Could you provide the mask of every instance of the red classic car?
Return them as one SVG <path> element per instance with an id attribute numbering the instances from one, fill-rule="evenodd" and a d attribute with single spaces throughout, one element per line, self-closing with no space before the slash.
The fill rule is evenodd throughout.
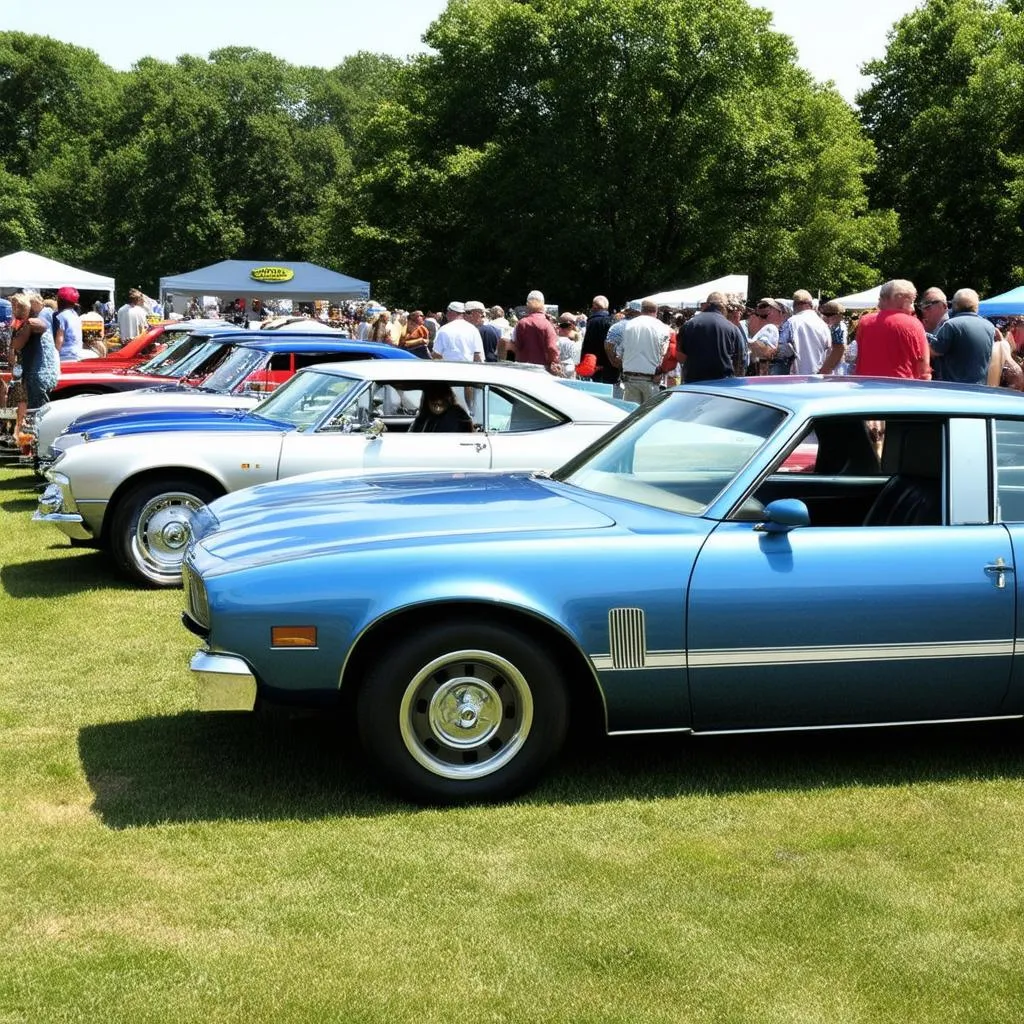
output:
<path id="1" fill-rule="evenodd" d="M 151 326 L 142 334 L 103 357 L 83 359 L 79 361 L 62 363 L 61 375 L 95 372 L 117 368 L 136 366 L 165 350 L 170 343 L 187 334 L 206 329 L 226 326 L 223 321 L 207 320 L 166 320 Z"/>

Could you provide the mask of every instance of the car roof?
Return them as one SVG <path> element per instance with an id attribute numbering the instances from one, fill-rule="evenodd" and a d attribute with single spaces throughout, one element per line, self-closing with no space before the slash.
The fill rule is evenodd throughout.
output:
<path id="1" fill-rule="evenodd" d="M 410 360 L 375 361 L 360 360 L 337 363 L 318 364 L 303 371 L 316 370 L 343 376 L 360 376 L 398 384 L 404 381 L 456 381 L 460 384 L 499 384 L 514 388 L 546 401 L 571 416 L 583 419 L 600 414 L 599 421 L 614 421 L 617 413 L 623 416 L 625 411 L 608 402 L 601 396 L 567 386 L 539 366 L 509 363 L 489 363 L 414 359 Z"/>
<path id="2" fill-rule="evenodd" d="M 763 402 L 807 415 L 875 413 L 934 414 L 969 416 L 1024 416 L 1024 397 L 1018 392 L 984 386 L 890 378 L 847 376 L 804 377 L 782 376 L 759 376 L 682 385 L 674 390 L 709 392 Z"/>

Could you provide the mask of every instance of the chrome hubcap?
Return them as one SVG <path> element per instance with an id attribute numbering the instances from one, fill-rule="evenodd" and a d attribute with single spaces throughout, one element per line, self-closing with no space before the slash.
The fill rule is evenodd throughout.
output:
<path id="1" fill-rule="evenodd" d="M 464 780 L 486 776 L 500 769 L 516 756 L 529 734 L 533 718 L 533 699 L 527 680 L 512 663 L 493 652 L 467 650 L 447 653 L 422 667 L 406 687 L 399 711 L 401 736 L 407 751 L 424 768 L 441 777 Z"/>
<path id="2" fill-rule="evenodd" d="M 495 687 L 478 679 L 459 677 L 441 685 L 431 700 L 427 715 L 431 730 L 437 739 L 454 747 L 470 747 L 486 741 L 497 729 L 500 724 L 503 709 L 501 699 Z"/>
<path id="3" fill-rule="evenodd" d="M 133 540 L 133 548 L 142 568 L 150 575 L 162 577 L 176 576 L 180 571 L 185 548 L 191 536 L 191 523 L 195 513 L 204 503 L 193 495 L 185 493 L 169 493 L 158 496 L 146 504 L 141 513 Z"/>

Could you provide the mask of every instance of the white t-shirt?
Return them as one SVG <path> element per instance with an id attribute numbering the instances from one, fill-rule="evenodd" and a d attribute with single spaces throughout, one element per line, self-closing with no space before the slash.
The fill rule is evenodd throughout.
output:
<path id="1" fill-rule="evenodd" d="M 793 372 L 800 375 L 812 375 L 817 373 L 831 349 L 832 341 L 830 329 L 813 309 L 801 311 L 790 318 L 791 330 L 791 341 L 796 357 Z"/>
<path id="2" fill-rule="evenodd" d="M 474 354 L 479 353 L 481 362 L 485 356 L 481 335 L 476 327 L 463 319 L 457 319 L 447 323 L 439 329 L 433 344 L 433 352 L 445 360 L 470 362 L 474 361 Z"/>
<path id="3" fill-rule="evenodd" d="M 142 334 L 147 329 L 147 318 L 145 308 L 140 305 L 131 305 L 126 303 L 119 309 L 117 314 L 120 340 L 122 344 Z"/>

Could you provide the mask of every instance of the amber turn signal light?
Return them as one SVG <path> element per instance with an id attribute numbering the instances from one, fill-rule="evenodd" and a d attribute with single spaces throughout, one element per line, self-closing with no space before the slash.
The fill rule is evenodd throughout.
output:
<path id="1" fill-rule="evenodd" d="M 272 647 L 284 648 L 305 647 L 317 647 L 317 632 L 315 626 L 273 626 L 271 630 Z"/>

